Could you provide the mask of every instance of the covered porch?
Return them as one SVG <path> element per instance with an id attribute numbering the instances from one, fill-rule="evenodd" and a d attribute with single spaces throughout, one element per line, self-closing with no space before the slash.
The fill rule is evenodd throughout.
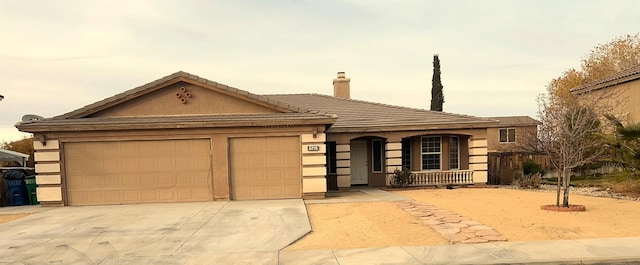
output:
<path id="1" fill-rule="evenodd" d="M 394 186 L 396 172 L 404 170 L 410 172 L 405 186 L 433 186 L 487 184 L 487 153 L 486 130 L 471 130 L 452 130 L 409 132 L 380 132 L 368 135 L 358 134 L 327 134 L 327 157 L 328 189 L 348 189 L 353 186 Z"/>

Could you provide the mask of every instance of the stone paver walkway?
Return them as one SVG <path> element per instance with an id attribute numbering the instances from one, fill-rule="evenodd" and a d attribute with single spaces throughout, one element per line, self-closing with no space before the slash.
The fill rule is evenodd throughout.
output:
<path id="1" fill-rule="evenodd" d="M 508 240 L 492 228 L 481 223 L 447 210 L 444 210 L 430 204 L 414 201 L 400 201 L 395 204 L 400 208 L 414 216 L 422 220 L 423 224 L 427 225 L 439 233 L 448 240 L 452 244 L 484 243 L 491 242 L 507 241 Z"/>

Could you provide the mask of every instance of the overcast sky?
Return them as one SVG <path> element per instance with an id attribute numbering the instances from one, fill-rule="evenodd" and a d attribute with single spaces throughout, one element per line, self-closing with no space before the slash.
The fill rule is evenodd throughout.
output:
<path id="1" fill-rule="evenodd" d="M 640 32 L 640 1 L 563 1 L 559 0 L 539 1 L 338 1 L 331 0 L 315 1 L 230 1 L 29 1 L 0 0 L 0 94 L 6 97 L 0 104 L 0 142 L 24 137 L 13 126 L 26 113 L 50 117 L 64 113 L 179 71 L 183 71 L 258 94 L 301 93 L 332 94 L 332 80 L 338 71 L 344 71 L 351 80 L 351 98 L 418 108 L 429 109 L 433 55 L 439 53 L 445 97 L 444 111 L 482 116 L 537 115 L 536 96 L 544 91 L 548 82 L 569 68 L 579 68 L 581 58 L 597 44 L 607 42 L 618 36 Z"/>

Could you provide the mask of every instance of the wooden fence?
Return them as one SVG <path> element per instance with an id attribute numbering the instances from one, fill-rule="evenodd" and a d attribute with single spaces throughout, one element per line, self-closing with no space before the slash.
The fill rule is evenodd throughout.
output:
<path id="1" fill-rule="evenodd" d="M 488 153 L 488 184 L 497 185 L 508 185 L 512 184 L 516 177 L 522 175 L 523 171 L 523 165 L 525 161 L 532 160 L 536 163 L 541 165 L 545 171 L 549 171 L 551 167 L 548 159 L 545 154 L 533 153 L 512 153 Z"/>

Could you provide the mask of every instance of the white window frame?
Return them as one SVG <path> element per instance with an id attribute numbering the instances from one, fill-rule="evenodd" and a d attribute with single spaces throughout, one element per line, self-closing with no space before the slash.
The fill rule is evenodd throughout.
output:
<path id="1" fill-rule="evenodd" d="M 508 127 L 510 128 L 500 128 L 498 137 L 499 143 L 515 143 L 517 140 L 517 133 L 516 128 Z M 502 141 L 501 136 L 503 130 L 507 131 L 506 132 L 506 141 Z M 513 130 L 513 137 L 512 141 L 510 141 L 509 136 L 509 131 L 512 130 Z"/>
<path id="2" fill-rule="evenodd" d="M 430 135 L 428 136 L 422 136 L 420 145 L 421 144 L 420 148 L 421 154 L 420 160 L 421 164 L 421 170 L 425 171 L 430 170 L 442 170 L 442 140 L 442 136 L 440 135 Z M 435 155 L 433 154 L 438 154 L 439 158 L 439 168 L 435 169 L 425 169 L 424 160 L 424 155 Z M 437 138 L 439 142 L 439 152 L 424 152 L 423 145 L 424 141 L 428 138 Z"/>

